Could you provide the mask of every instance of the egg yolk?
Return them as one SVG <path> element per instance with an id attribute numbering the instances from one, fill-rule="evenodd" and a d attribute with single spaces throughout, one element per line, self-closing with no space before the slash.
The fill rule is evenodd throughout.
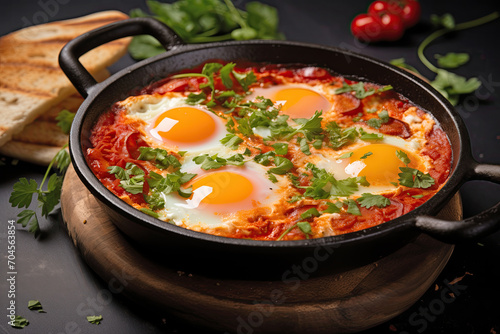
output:
<path id="1" fill-rule="evenodd" d="M 269 98 L 273 101 L 282 104 L 281 111 L 286 114 L 294 118 L 311 118 L 315 113 L 315 111 L 328 111 L 331 107 L 330 102 L 322 95 L 312 90 L 303 88 L 286 88 L 275 91 Z"/>
<path id="2" fill-rule="evenodd" d="M 406 153 L 411 162 L 407 165 L 412 168 L 418 168 L 420 160 L 418 156 L 401 148 L 386 144 L 372 144 L 354 150 L 350 160 L 350 167 L 357 165 L 359 172 L 356 176 L 365 176 L 367 181 L 372 185 L 387 185 L 392 182 L 396 182 L 399 178 L 398 174 L 401 173 L 399 167 L 405 167 L 405 164 L 396 156 L 396 151 L 400 150 Z"/>
<path id="3" fill-rule="evenodd" d="M 202 142 L 210 138 L 215 133 L 216 127 L 216 122 L 207 112 L 193 107 L 177 107 L 163 112 L 154 122 L 154 127 L 150 132 L 155 138 L 177 143 L 192 144 Z"/>
<path id="4" fill-rule="evenodd" d="M 201 203 L 212 204 L 230 204 L 239 203 L 249 199 L 254 190 L 253 183 L 248 178 L 241 174 L 229 171 L 221 171 L 219 172 L 214 172 L 206 174 L 195 180 L 192 184 L 194 193 L 195 191 L 202 186 L 211 187 L 212 191 L 205 197 L 201 201 Z"/>

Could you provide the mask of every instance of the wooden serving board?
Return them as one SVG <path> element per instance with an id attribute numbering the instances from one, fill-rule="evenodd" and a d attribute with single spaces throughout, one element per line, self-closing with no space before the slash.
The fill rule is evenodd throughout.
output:
<path id="1" fill-rule="evenodd" d="M 341 273 L 308 277 L 307 271 L 311 268 L 292 267 L 274 280 L 249 280 L 219 277 L 217 271 L 208 276 L 194 272 L 183 272 L 174 266 L 156 262 L 131 244 L 114 225 L 96 200 L 81 182 L 71 166 L 64 180 L 61 204 L 63 216 L 68 232 L 87 263 L 108 285 L 112 292 L 119 292 L 140 304 L 178 317 L 196 325 L 226 332 L 249 333 L 341 333 L 356 332 L 373 327 L 398 315 L 415 303 L 433 283 L 446 264 L 453 251 L 453 245 L 445 244 L 424 235 L 395 252 L 371 264 Z M 457 194 L 439 215 L 448 219 L 460 219 L 462 210 L 460 199 Z"/>

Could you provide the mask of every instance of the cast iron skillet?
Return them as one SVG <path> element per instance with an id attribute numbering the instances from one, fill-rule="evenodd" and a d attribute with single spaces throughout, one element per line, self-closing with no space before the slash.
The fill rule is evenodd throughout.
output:
<path id="1" fill-rule="evenodd" d="M 175 249 L 176 253 L 194 258 L 215 259 L 214 263 L 222 259 L 216 255 L 224 255 L 223 259 L 236 258 L 259 263 L 275 263 L 286 259 L 291 262 L 312 256 L 318 261 L 327 258 L 337 263 L 338 268 L 360 264 L 392 251 L 416 238 L 422 232 L 444 241 L 455 243 L 463 240 L 477 238 L 493 232 L 500 227 L 500 203 L 477 215 L 461 221 L 451 221 L 441 220 L 433 217 L 467 180 L 478 179 L 500 183 L 500 166 L 479 164 L 472 158 L 468 135 L 463 121 L 447 100 L 429 85 L 415 76 L 384 62 L 359 54 L 336 48 L 303 43 L 279 41 L 238 41 L 197 45 L 185 45 L 174 32 L 158 21 L 148 18 L 135 18 L 114 23 L 87 33 L 69 42 L 62 50 L 59 58 L 60 66 L 77 89 L 85 99 L 74 120 L 70 135 L 70 151 L 73 164 L 79 177 L 90 191 L 104 206 L 118 228 L 136 242 L 158 249 Z M 310 240 L 294 241 L 261 241 L 226 238 L 188 230 L 156 219 L 133 208 L 118 198 L 100 183 L 88 166 L 83 152 L 91 146 L 88 139 L 90 131 L 99 116 L 115 102 L 123 99 L 133 92 L 180 69 L 190 68 L 212 59 L 231 61 L 242 60 L 258 62 L 301 64 L 323 67 L 348 78 L 392 85 L 395 90 L 423 109 L 431 112 L 448 135 L 453 150 L 452 171 L 448 181 L 440 191 L 423 205 L 403 216 L 375 227 L 353 233 Z M 115 74 L 101 83 L 97 83 L 78 60 L 81 55 L 102 44 L 119 38 L 147 33 L 157 38 L 166 49 L 165 53 L 137 63 Z"/>

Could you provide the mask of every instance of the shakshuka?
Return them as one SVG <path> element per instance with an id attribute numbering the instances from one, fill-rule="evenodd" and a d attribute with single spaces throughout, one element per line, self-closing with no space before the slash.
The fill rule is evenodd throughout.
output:
<path id="1" fill-rule="evenodd" d="M 322 68 L 296 65 L 258 64 L 239 64 L 215 61 L 167 77 L 112 105 L 93 127 L 90 139 L 92 147 L 87 149 L 86 158 L 95 175 L 114 194 L 135 208 L 161 220 L 188 229 L 226 237 L 262 240 L 297 240 L 343 234 L 372 227 L 398 217 L 421 205 L 435 194 L 445 183 L 450 172 L 451 148 L 447 136 L 432 116 L 395 91 L 391 86 L 347 79 Z"/>

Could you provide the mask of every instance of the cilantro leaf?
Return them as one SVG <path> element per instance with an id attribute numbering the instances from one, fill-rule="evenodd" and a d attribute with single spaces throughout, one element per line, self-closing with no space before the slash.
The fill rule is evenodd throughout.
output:
<path id="1" fill-rule="evenodd" d="M 221 143 L 226 146 L 234 150 L 238 149 L 240 143 L 241 144 L 243 141 L 244 140 L 234 134 L 226 134 L 226 136 L 220 140 Z"/>
<path id="2" fill-rule="evenodd" d="M 25 318 L 19 315 L 16 315 L 12 321 L 8 323 L 14 328 L 18 328 L 21 329 L 29 325 L 29 321 Z"/>
<path id="3" fill-rule="evenodd" d="M 330 195 L 333 196 L 347 197 L 355 193 L 359 189 L 358 184 L 361 184 L 366 181 L 366 179 L 353 177 L 340 180 L 336 180 L 333 176 L 330 179 L 331 186 L 330 191 Z"/>
<path id="4" fill-rule="evenodd" d="M 449 68 L 451 69 L 456 68 L 468 62 L 470 58 L 469 54 L 465 53 L 457 53 L 451 52 L 444 55 L 436 54 L 434 57 L 436 58 L 439 66 L 445 68 Z"/>
<path id="5" fill-rule="evenodd" d="M 357 201 L 360 205 L 362 207 L 366 208 L 370 208 L 374 206 L 381 208 L 385 207 L 391 204 L 390 200 L 387 198 L 381 195 L 375 195 L 368 193 L 363 193 L 361 197 L 357 199 Z"/>
<path id="6" fill-rule="evenodd" d="M 389 85 L 384 86 L 378 89 L 370 88 L 367 91 L 365 88 L 365 84 L 364 82 L 360 82 L 353 84 L 350 85 L 344 82 L 343 81 L 343 86 L 339 88 L 337 88 L 334 92 L 334 94 L 339 94 L 349 92 L 354 92 L 355 97 L 359 99 L 362 99 L 372 95 L 378 93 L 393 89 L 393 87 Z"/>
<path id="7" fill-rule="evenodd" d="M 307 239 L 309 239 L 309 235 L 312 234 L 312 229 L 310 223 L 306 221 L 301 221 L 296 224 L 299 229 L 305 234 Z"/>
<path id="8" fill-rule="evenodd" d="M 64 146 L 56 155 L 54 158 L 54 162 L 57 167 L 61 173 L 65 173 L 71 162 L 71 159 L 69 154 L 67 150 L 66 150 Z"/>
<path id="9" fill-rule="evenodd" d="M 40 313 L 46 313 L 43 309 L 42 305 L 41 304 L 38 300 L 30 300 L 28 303 L 28 309 L 33 310 L 35 310 L 39 312 Z"/>
<path id="10" fill-rule="evenodd" d="M 361 216 L 361 213 L 359 208 L 357 205 L 356 201 L 352 199 L 345 200 L 348 207 L 346 211 L 346 212 L 351 214 Z"/>
<path id="11" fill-rule="evenodd" d="M 269 166 L 271 163 L 271 159 L 269 158 L 275 157 L 276 153 L 275 151 L 267 151 L 269 152 L 259 154 L 254 157 L 254 161 L 264 166 Z"/>
<path id="12" fill-rule="evenodd" d="M 145 173 L 141 168 L 136 165 L 132 163 L 128 162 L 124 169 L 118 166 L 112 166 L 108 167 L 108 171 L 110 174 L 114 174 L 116 178 L 120 179 L 120 186 L 129 193 L 134 194 L 138 194 L 143 192 L 144 179 Z"/>
<path id="13" fill-rule="evenodd" d="M 343 129 L 334 121 L 327 123 L 325 130 L 327 134 L 329 141 L 330 147 L 335 148 L 333 149 L 338 149 L 346 145 L 354 142 L 359 136 L 359 134 L 355 128 L 349 128 Z"/>
<path id="14" fill-rule="evenodd" d="M 248 91 L 249 86 L 254 83 L 257 79 L 253 71 L 246 72 L 244 73 L 240 73 L 233 70 L 232 73 L 235 78 L 245 91 Z"/>
<path id="15" fill-rule="evenodd" d="M 276 154 L 281 155 L 286 155 L 288 152 L 288 143 L 276 143 L 271 145 L 275 150 Z"/>
<path id="16" fill-rule="evenodd" d="M 59 176 L 55 173 L 50 176 L 47 187 L 47 191 L 39 192 L 38 200 L 41 204 L 42 210 L 42 215 L 47 217 L 50 212 L 56 207 L 60 200 L 61 190 L 62 189 L 63 177 Z"/>
<path id="17" fill-rule="evenodd" d="M 311 208 L 302 213 L 301 216 L 302 219 L 306 219 L 314 217 L 316 217 L 320 216 L 320 215 L 319 211 L 315 208 Z"/>
<path id="18" fill-rule="evenodd" d="M 38 220 L 35 211 L 26 209 L 19 213 L 17 217 L 19 218 L 17 222 L 17 223 L 22 225 L 24 227 L 28 226 L 28 230 L 29 232 L 34 234 L 35 238 L 37 237 L 40 232 L 40 229 Z"/>
<path id="19" fill-rule="evenodd" d="M 396 155 L 398 158 L 400 160 L 406 165 L 410 164 L 411 160 L 410 160 L 405 152 L 401 150 L 397 150 L 396 153 Z"/>
<path id="20" fill-rule="evenodd" d="M 303 153 L 307 155 L 311 155 L 310 149 L 307 140 L 304 138 L 300 138 L 299 141 L 300 149 Z"/>
<path id="21" fill-rule="evenodd" d="M 89 323 L 99 325 L 103 319 L 102 315 L 97 316 L 93 315 L 95 316 L 87 316 L 86 318 Z"/>
<path id="22" fill-rule="evenodd" d="M 221 68 L 220 69 L 220 77 L 222 82 L 226 88 L 231 89 L 233 85 L 233 82 L 230 75 L 232 72 L 236 64 L 234 63 L 228 63 Z"/>
<path id="23" fill-rule="evenodd" d="M 346 153 L 345 153 L 342 155 L 337 158 L 339 159 L 343 159 L 350 158 L 353 154 L 353 152 L 348 152 Z"/>
<path id="24" fill-rule="evenodd" d="M 274 164 L 275 162 L 276 167 L 269 169 L 269 172 L 275 174 L 282 175 L 286 174 L 289 170 L 293 168 L 293 163 L 288 159 L 280 156 L 276 156 L 274 159 Z"/>
<path id="25" fill-rule="evenodd" d="M 227 164 L 227 160 L 223 158 L 218 157 L 217 154 L 210 156 L 208 154 L 204 154 L 194 158 L 193 161 L 197 164 L 201 165 L 201 168 L 205 170 L 216 169 L 224 166 Z"/>
<path id="26" fill-rule="evenodd" d="M 205 93 L 203 92 L 201 92 L 197 94 L 193 93 L 190 93 L 186 99 L 186 103 L 192 105 L 194 105 L 202 103 L 206 100 L 207 97 Z"/>
<path id="27" fill-rule="evenodd" d="M 340 207 L 337 205 L 342 203 L 339 202 L 335 203 L 329 202 L 324 203 L 327 205 L 327 209 L 324 210 L 320 213 L 339 213 L 340 211 Z"/>
<path id="28" fill-rule="evenodd" d="M 362 157 L 361 155 L 360 159 L 365 159 L 370 156 L 374 154 L 372 152 L 369 152 L 365 153 Z"/>
<path id="29" fill-rule="evenodd" d="M 441 16 L 435 15 L 437 14 L 432 14 L 430 18 L 432 24 L 437 27 L 442 27 L 446 29 L 451 29 L 455 28 L 455 22 L 454 18 L 451 14 L 447 13 Z"/>
<path id="30" fill-rule="evenodd" d="M 401 173 L 398 174 L 399 178 L 399 183 L 404 186 L 412 188 L 420 188 L 425 189 L 430 187 L 436 182 L 429 174 L 425 174 L 419 170 L 407 167 L 400 167 Z"/>
<path id="31" fill-rule="evenodd" d="M 244 136 L 249 137 L 253 136 L 254 135 L 250 122 L 249 118 L 243 118 L 239 120 L 238 121 L 238 131 L 240 131 Z"/>
<path id="32" fill-rule="evenodd" d="M 31 203 L 33 194 L 38 193 L 38 186 L 36 181 L 30 178 L 29 182 L 26 178 L 20 178 L 18 182 L 15 183 L 13 187 L 13 191 L 10 196 L 9 201 L 12 205 L 12 206 L 20 208 L 25 207 L 27 208 Z"/>
<path id="33" fill-rule="evenodd" d="M 226 159 L 227 163 L 228 164 L 237 166 L 241 166 L 245 163 L 244 158 L 242 154 L 238 153 Z"/>
<path id="34" fill-rule="evenodd" d="M 66 109 L 62 109 L 55 118 L 58 121 L 57 124 L 64 134 L 69 134 L 71 126 L 71 125 L 76 114 Z"/>
<path id="35" fill-rule="evenodd" d="M 366 141 L 374 141 L 381 140 L 385 137 L 381 134 L 377 133 L 370 133 L 366 132 L 363 128 L 360 128 L 360 139 Z"/>
<path id="36" fill-rule="evenodd" d="M 155 163 L 157 168 L 162 169 L 167 169 L 171 166 L 174 170 L 182 166 L 178 159 L 174 156 L 169 154 L 166 150 L 159 148 L 143 147 L 139 147 L 140 154 L 137 160 L 151 161 Z"/>

